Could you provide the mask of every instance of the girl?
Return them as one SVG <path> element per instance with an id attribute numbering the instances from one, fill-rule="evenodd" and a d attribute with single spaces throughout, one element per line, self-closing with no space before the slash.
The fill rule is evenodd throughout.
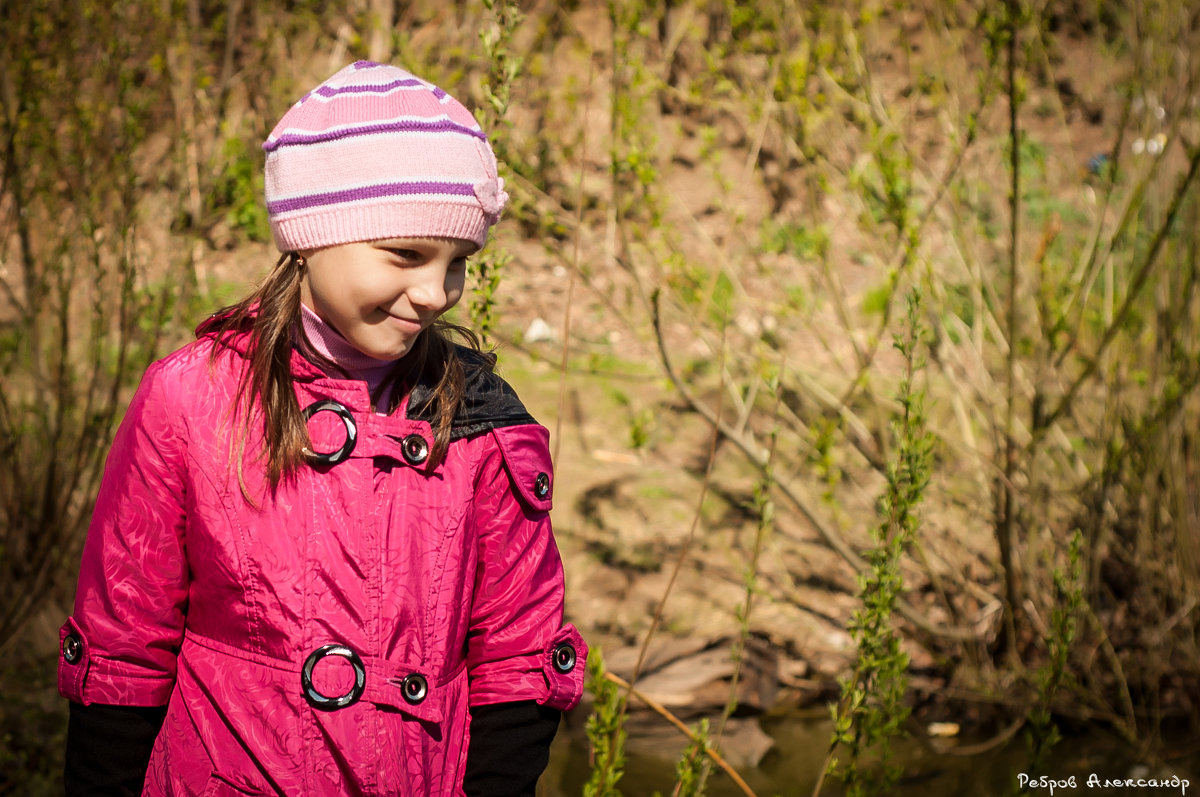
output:
<path id="1" fill-rule="evenodd" d="M 468 332 L 468 347 L 449 343 L 450 325 L 438 319 L 462 297 L 467 258 L 481 247 L 507 199 L 487 139 L 469 112 L 445 92 L 397 68 L 361 61 L 340 71 L 292 106 L 266 141 L 266 200 L 281 261 L 255 294 L 201 324 L 195 341 L 149 368 L 115 437 L 84 549 L 74 612 L 61 629 L 60 692 L 71 701 L 66 774 L 68 793 L 175 795 L 532 794 L 562 712 L 580 699 L 587 648 L 574 627 L 563 624 L 563 576 L 548 516 L 553 483 L 547 431 L 533 420 Z"/>

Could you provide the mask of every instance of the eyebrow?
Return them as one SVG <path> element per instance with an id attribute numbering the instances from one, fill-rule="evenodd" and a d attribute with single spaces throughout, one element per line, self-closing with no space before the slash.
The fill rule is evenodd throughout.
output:
<path id="1" fill-rule="evenodd" d="M 369 242 L 378 248 L 390 250 L 411 249 L 421 247 L 430 241 L 420 239 L 399 238 L 395 239 L 383 239 Z M 479 253 L 482 249 L 470 242 L 465 241 L 452 252 L 456 258 L 469 257 Z"/>
<path id="2" fill-rule="evenodd" d="M 482 248 L 468 244 L 455 250 L 456 259 L 461 258 L 467 258 L 479 253 Z"/>

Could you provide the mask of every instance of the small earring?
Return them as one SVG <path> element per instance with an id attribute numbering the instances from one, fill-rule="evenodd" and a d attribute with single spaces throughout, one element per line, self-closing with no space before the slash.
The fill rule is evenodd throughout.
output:
<path id="1" fill-rule="evenodd" d="M 307 263 L 305 258 L 298 254 L 294 256 L 294 259 L 297 267 L 302 270 L 306 268 Z"/>

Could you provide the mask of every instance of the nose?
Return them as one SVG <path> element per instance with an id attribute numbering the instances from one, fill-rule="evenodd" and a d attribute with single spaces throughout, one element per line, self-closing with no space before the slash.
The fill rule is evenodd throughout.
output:
<path id="1" fill-rule="evenodd" d="M 447 278 L 447 267 L 440 264 L 431 264 L 430 267 L 420 270 L 423 272 L 409 287 L 407 292 L 410 303 L 415 307 L 434 312 L 440 312 L 445 310 L 448 303 Z"/>

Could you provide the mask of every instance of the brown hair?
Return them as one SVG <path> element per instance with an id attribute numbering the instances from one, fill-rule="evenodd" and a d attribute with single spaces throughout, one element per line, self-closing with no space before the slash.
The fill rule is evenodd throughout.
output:
<path id="1" fill-rule="evenodd" d="M 292 386 L 291 354 L 298 340 L 317 365 L 337 371 L 337 365 L 313 354 L 300 323 L 301 288 L 305 262 L 296 252 L 285 253 L 259 287 L 242 301 L 218 311 L 196 328 L 197 338 L 212 334 L 216 339 L 210 362 L 228 348 L 230 337 L 249 332 L 248 363 L 241 374 L 232 415 L 241 419 L 238 435 L 238 477 L 246 493 L 241 468 L 242 456 L 256 409 L 261 413 L 266 474 L 273 490 L 284 479 L 294 474 L 310 457 L 307 426 Z M 439 320 L 419 335 L 409 353 L 399 360 L 384 385 L 400 383 L 409 389 L 419 381 L 432 386 L 434 444 L 427 464 L 431 470 L 443 459 L 449 447 L 452 423 L 462 400 L 466 376 L 450 336 L 457 333 L 474 350 L 479 351 L 479 339 L 467 328 Z M 408 390 L 392 390 L 388 413 L 394 410 Z"/>

